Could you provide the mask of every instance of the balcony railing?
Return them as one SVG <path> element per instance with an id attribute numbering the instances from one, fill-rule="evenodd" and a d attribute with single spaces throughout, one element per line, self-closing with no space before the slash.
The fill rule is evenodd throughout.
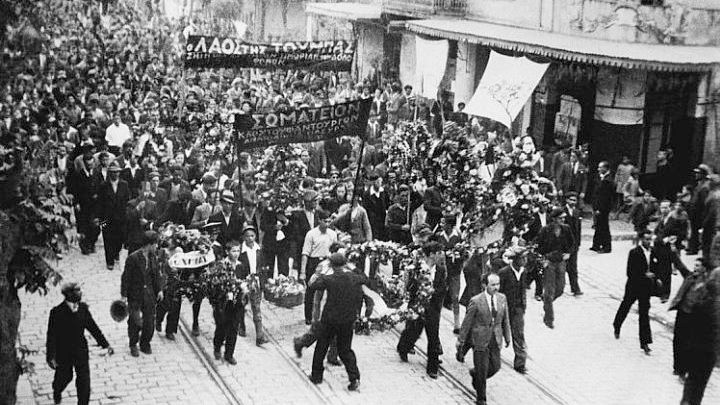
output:
<path id="1" fill-rule="evenodd" d="M 437 15 L 464 16 L 467 6 L 467 0 L 383 0 L 383 11 L 387 13 L 407 16 L 418 17 Z"/>

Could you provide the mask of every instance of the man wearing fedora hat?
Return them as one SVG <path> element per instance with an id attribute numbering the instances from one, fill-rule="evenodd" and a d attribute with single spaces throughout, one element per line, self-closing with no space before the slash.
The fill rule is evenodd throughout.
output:
<path id="1" fill-rule="evenodd" d="M 51 310 L 48 325 L 46 345 L 46 359 L 48 364 L 55 372 L 54 379 L 52 384 L 54 404 L 61 404 L 62 393 L 72 379 L 74 367 L 76 378 L 76 386 L 79 405 L 89 404 L 90 392 L 90 377 L 88 349 L 88 344 L 84 334 L 85 330 L 89 331 L 100 346 L 107 350 L 108 355 L 112 355 L 114 351 L 97 325 L 92 316 L 87 305 L 81 301 L 82 293 L 80 286 L 75 282 L 64 284 L 61 291 L 65 298 L 63 302 Z"/>
<path id="2" fill-rule="evenodd" d="M 544 322 L 548 328 L 554 328 L 554 320 L 553 301 L 563 294 L 565 283 L 566 264 L 575 246 L 572 232 L 565 222 L 567 214 L 563 208 L 554 208 L 550 214 L 551 222 L 541 229 L 536 239 L 538 253 L 543 256 L 543 284 Z"/>
<path id="3" fill-rule="evenodd" d="M 232 240 L 241 241 L 243 228 L 245 221 L 243 214 L 235 207 L 235 200 L 234 193 L 230 190 L 222 190 L 220 197 L 221 211 L 213 215 L 208 219 L 208 223 L 220 223 L 219 227 L 220 229 L 219 234 L 216 241 L 223 246 L 228 242 Z"/>
<path id="4" fill-rule="evenodd" d="M 105 258 L 108 270 L 113 270 L 115 264 L 119 263 L 119 254 L 125 240 L 126 224 L 127 220 L 126 215 L 126 209 L 130 196 L 130 191 L 127 183 L 119 178 L 121 170 L 117 162 L 112 162 L 108 168 L 108 180 L 99 187 L 97 201 L 99 208 L 98 213 L 98 220 L 105 224 L 102 228 L 103 242 L 105 254 Z"/>
<path id="5" fill-rule="evenodd" d="M 146 231 L 143 238 L 143 246 L 128 256 L 125 262 L 125 268 L 121 278 L 121 297 L 127 301 L 129 314 L 128 323 L 128 331 L 130 352 L 133 357 L 139 357 L 137 346 L 139 341 L 141 352 L 148 354 L 152 353 L 150 342 L 154 334 L 156 302 L 163 300 L 163 280 L 160 274 L 160 267 L 155 250 L 158 239 L 157 233 L 153 231 Z"/>

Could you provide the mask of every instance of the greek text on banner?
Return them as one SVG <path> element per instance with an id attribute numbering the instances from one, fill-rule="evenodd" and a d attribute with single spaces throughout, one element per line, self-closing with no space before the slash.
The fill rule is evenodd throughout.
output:
<path id="1" fill-rule="evenodd" d="M 185 58 L 185 67 L 198 68 L 275 68 L 338 71 L 351 71 L 355 49 L 355 43 L 343 40 L 315 41 L 293 41 L 265 44 L 258 44 L 246 42 L 240 39 L 210 36 L 196 36 L 190 35 L 187 40 Z"/>
<path id="2" fill-rule="evenodd" d="M 329 139 L 344 136 L 365 136 L 372 99 L 363 99 L 323 107 L 295 109 L 287 111 L 276 111 L 265 114 L 253 114 L 252 117 L 241 114 L 235 114 L 235 128 L 237 132 L 237 141 L 240 148 L 269 146 L 274 144 L 303 143 Z"/>

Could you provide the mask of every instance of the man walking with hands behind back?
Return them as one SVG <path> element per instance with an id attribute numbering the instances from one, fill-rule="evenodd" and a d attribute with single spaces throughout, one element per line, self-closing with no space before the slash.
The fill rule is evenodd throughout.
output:
<path id="1" fill-rule="evenodd" d="M 498 273 L 500 280 L 500 284 L 499 291 L 506 296 L 507 301 L 508 313 L 512 334 L 513 350 L 515 354 L 513 366 L 518 373 L 525 374 L 527 370 L 525 366 L 527 355 L 527 349 L 524 336 L 524 318 L 526 307 L 526 287 L 528 286 L 527 275 L 525 271 L 526 259 L 520 247 L 515 249 L 510 249 L 505 255 L 512 261 L 509 265 L 501 269 Z"/>
<path id="2" fill-rule="evenodd" d="M 496 274 L 492 273 L 487 276 L 487 286 L 484 292 L 473 297 L 469 303 L 457 342 L 458 360 L 462 359 L 462 353 L 465 347 L 472 345 L 474 349 L 473 358 L 475 368 L 470 370 L 473 385 L 477 392 L 476 405 L 486 405 L 486 380 L 496 374 L 501 367 L 500 348 L 504 336 L 506 348 L 510 345 L 511 339 L 510 324 L 506 297 L 501 293 L 497 292 L 500 286 L 500 277 Z"/>

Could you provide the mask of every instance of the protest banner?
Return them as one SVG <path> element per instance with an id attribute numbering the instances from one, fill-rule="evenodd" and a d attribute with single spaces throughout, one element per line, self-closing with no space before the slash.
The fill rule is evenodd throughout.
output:
<path id="1" fill-rule="evenodd" d="M 190 35 L 187 40 L 185 58 L 185 67 L 194 68 L 256 68 L 279 69 L 298 69 L 322 71 L 351 71 L 356 43 L 344 40 L 312 41 L 292 41 L 264 44 L 249 43 L 240 39 L 212 36 L 198 36 Z"/>
<path id="2" fill-rule="evenodd" d="M 236 140 L 239 148 L 259 147 L 277 144 L 302 143 L 324 140 L 345 136 L 357 136 L 364 137 L 372 101 L 371 99 L 362 99 L 328 106 L 302 108 L 285 111 L 275 111 L 265 114 L 252 114 L 252 116 L 241 114 L 236 114 L 235 119 Z"/>

